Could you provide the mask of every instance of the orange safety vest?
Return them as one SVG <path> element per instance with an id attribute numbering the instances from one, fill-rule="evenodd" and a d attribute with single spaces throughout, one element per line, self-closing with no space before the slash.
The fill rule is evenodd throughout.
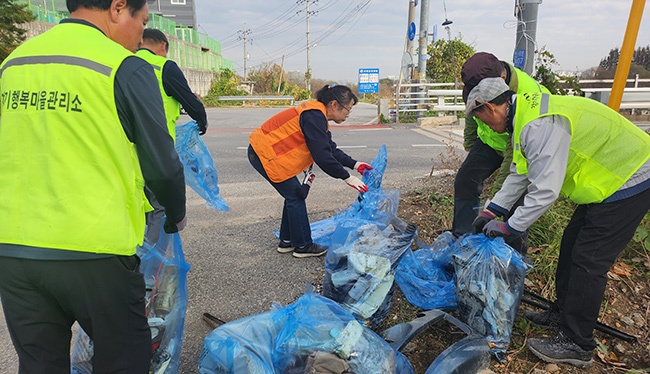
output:
<path id="1" fill-rule="evenodd" d="M 307 110 L 320 110 L 326 117 L 326 108 L 324 103 L 312 101 L 303 103 L 295 107 L 287 109 L 275 115 L 262 124 L 262 126 L 251 133 L 249 139 L 251 146 L 259 158 L 270 180 L 277 183 L 283 182 L 295 176 L 310 166 L 314 161 L 306 144 L 304 136 L 300 128 L 300 115 Z"/>

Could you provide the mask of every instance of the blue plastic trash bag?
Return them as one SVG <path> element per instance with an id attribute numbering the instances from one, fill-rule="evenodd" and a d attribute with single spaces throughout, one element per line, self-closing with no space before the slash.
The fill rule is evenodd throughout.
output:
<path id="1" fill-rule="evenodd" d="M 146 310 L 148 321 L 152 336 L 152 348 L 153 354 L 150 370 L 151 374 L 173 374 L 178 373 L 185 316 L 188 299 L 186 277 L 190 265 L 185 261 L 179 233 L 167 234 L 161 229 L 160 240 L 152 246 L 145 242 L 142 247 L 137 247 L 137 253 L 141 260 L 140 270 L 144 275 L 146 287 Z M 84 331 L 80 327 L 71 355 L 72 374 L 91 374 L 93 370 L 92 365 L 93 347 L 92 342 Z"/>
<path id="2" fill-rule="evenodd" d="M 369 164 L 374 168 L 370 170 L 365 170 L 362 176 L 362 182 L 367 186 L 369 191 L 380 191 L 383 177 L 387 164 L 387 155 L 386 146 L 382 145 L 379 150 L 377 156 Z"/>
<path id="3" fill-rule="evenodd" d="M 350 312 L 361 322 L 372 328 L 378 326 L 388 314 L 392 299 L 395 269 L 402 255 L 409 250 L 416 233 L 415 225 L 410 224 L 403 230 L 396 230 L 393 226 L 381 227 L 370 221 L 363 222 L 358 219 L 340 221 L 332 237 L 325 261 L 325 278 L 323 284 L 323 295 L 337 302 Z"/>
<path id="4" fill-rule="evenodd" d="M 182 125 L 176 126 L 176 140 L 175 147 L 184 168 L 184 173 L 186 184 L 190 186 L 195 192 L 205 199 L 207 208 L 215 210 L 228 211 L 229 209 L 228 205 L 219 193 L 218 180 L 218 174 L 212 157 L 207 147 L 198 134 L 198 129 L 196 121 L 191 121 Z"/>
<path id="5" fill-rule="evenodd" d="M 325 358 L 332 364 L 337 364 L 357 374 L 398 373 L 410 374 L 415 372 L 407 359 L 371 330 L 358 323 L 353 316 L 334 301 L 313 293 L 307 293 L 292 304 L 282 308 L 251 316 L 222 325 L 211 332 L 205 339 L 198 365 L 199 374 L 208 374 L 226 373 L 235 374 L 299 374 L 308 373 L 315 361 Z"/>
<path id="6" fill-rule="evenodd" d="M 454 260 L 456 287 L 456 297 L 461 318 L 477 333 L 486 337 L 490 345 L 492 354 L 500 361 L 504 360 L 509 345 L 514 319 L 519 307 L 524 286 L 525 275 L 527 267 L 519 253 L 506 244 L 502 238 L 491 239 L 482 234 L 467 236 L 461 239 L 460 250 L 454 254 Z"/>
<path id="7" fill-rule="evenodd" d="M 443 232 L 432 244 L 423 246 L 415 251 L 407 250 L 396 269 L 396 282 L 402 292 L 410 303 L 420 308 L 428 310 L 435 309 L 452 309 L 456 307 L 453 264 L 453 253 L 458 250 L 455 246 L 458 242 L 451 232 Z"/>
<path id="8" fill-rule="evenodd" d="M 343 211 L 336 214 L 332 217 L 311 224 L 312 239 L 315 243 L 329 247 L 330 238 L 339 221 L 352 218 L 358 218 L 364 220 L 378 221 L 387 226 L 396 215 L 399 202 L 399 191 L 392 191 L 384 192 L 381 186 L 383 175 L 385 171 L 387 163 L 387 157 L 386 146 L 382 145 L 379 150 L 377 156 L 369 163 L 374 169 L 365 171 L 362 177 L 362 181 L 368 186 L 368 192 L 358 195 L 357 199 Z"/>

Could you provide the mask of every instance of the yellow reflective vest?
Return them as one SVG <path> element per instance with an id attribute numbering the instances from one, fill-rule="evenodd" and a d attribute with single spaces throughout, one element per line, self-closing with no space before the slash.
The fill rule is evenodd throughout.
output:
<path id="1" fill-rule="evenodd" d="M 129 141 L 119 120 L 115 102 L 114 87 L 115 74 L 122 61 L 133 54 L 108 38 L 99 29 L 78 23 L 62 23 L 18 47 L 0 66 L 1 117 L 0 126 L 0 243 L 105 254 L 132 255 L 143 240 L 145 221 L 144 182 L 134 144 Z"/>
<path id="2" fill-rule="evenodd" d="M 176 99 L 171 96 L 166 94 L 163 84 L 162 75 L 163 66 L 169 59 L 155 54 L 147 49 L 141 49 L 136 52 L 136 55 L 140 57 L 152 65 L 155 74 L 158 80 L 161 96 L 163 101 L 169 134 L 175 141 L 175 130 L 176 122 L 180 116 L 180 104 Z"/>
<path id="3" fill-rule="evenodd" d="M 528 174 L 527 161 L 521 149 L 521 134 L 524 127 L 535 119 L 551 115 L 562 115 L 569 120 L 571 127 L 571 139 L 566 172 L 561 190 L 562 194 L 579 204 L 600 203 L 619 189 L 650 157 L 650 137 L 632 123 L 612 109 L 594 100 L 572 96 L 557 96 L 536 92 L 517 95 L 513 140 L 513 160 L 518 174 Z"/>
<path id="4" fill-rule="evenodd" d="M 295 176 L 310 166 L 314 161 L 306 144 L 303 133 L 300 128 L 300 114 L 307 110 L 320 110 L 326 117 L 326 108 L 324 104 L 312 101 L 303 103 L 296 107 L 287 109 L 275 115 L 269 119 L 259 128 L 253 131 L 249 138 L 252 147 L 259 158 L 270 180 L 276 183 L 283 182 Z"/>

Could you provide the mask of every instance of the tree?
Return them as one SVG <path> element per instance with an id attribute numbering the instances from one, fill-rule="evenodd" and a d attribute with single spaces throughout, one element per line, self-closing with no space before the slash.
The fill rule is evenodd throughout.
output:
<path id="1" fill-rule="evenodd" d="M 548 51 L 543 47 L 537 54 L 536 69 L 532 76 L 536 80 L 548 89 L 552 94 L 567 95 L 570 93 L 577 96 L 583 96 L 577 77 L 562 75 L 553 70 L 553 65 L 559 65 L 553 54 Z"/>
<path id="2" fill-rule="evenodd" d="M 430 44 L 427 48 L 428 59 L 426 63 L 426 78 L 435 82 L 461 82 L 460 74 L 463 63 L 475 52 L 474 48 L 463 42 L 462 36 L 451 40 L 439 39 L 434 43 Z"/>
<path id="3" fill-rule="evenodd" d="M 599 66 L 600 67 L 606 70 L 615 70 L 618 64 L 618 63 L 620 56 L 620 52 L 618 48 L 613 48 L 615 49 L 610 50 L 608 56 L 600 61 Z"/>
<path id="4" fill-rule="evenodd" d="M 254 68 L 249 71 L 247 79 L 255 82 L 254 93 L 259 94 L 277 93 L 278 89 L 278 85 L 282 68 L 276 64 L 265 63 L 257 68 Z M 284 72 L 282 74 L 284 77 Z"/>
<path id="5" fill-rule="evenodd" d="M 642 78 L 646 78 L 650 76 L 650 46 L 637 48 L 633 53 L 630 69 L 628 74 L 628 78 L 632 78 L 637 74 Z M 618 48 L 610 49 L 608 56 L 602 59 L 601 60 L 598 67 L 594 73 L 593 77 L 599 79 L 610 79 L 614 78 L 620 57 L 620 51 Z"/>
<path id="6" fill-rule="evenodd" d="M 26 30 L 18 25 L 33 21 L 35 18 L 34 14 L 29 10 L 27 4 L 17 4 L 15 0 L 4 0 L 0 2 L 0 63 L 5 60 L 10 53 L 19 45 L 25 41 L 25 36 Z"/>

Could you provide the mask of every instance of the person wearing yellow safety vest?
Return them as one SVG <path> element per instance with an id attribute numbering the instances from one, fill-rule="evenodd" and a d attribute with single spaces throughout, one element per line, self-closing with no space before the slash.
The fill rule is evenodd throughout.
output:
<path id="1" fill-rule="evenodd" d="M 206 133 L 208 125 L 205 107 L 192 91 L 182 71 L 174 61 L 166 57 L 169 51 L 169 42 L 164 33 L 159 30 L 148 28 L 144 30 L 142 41 L 136 55 L 151 64 L 158 80 L 168 122 L 169 133 L 175 140 L 175 130 L 176 122 L 180 116 L 181 105 L 189 116 L 196 121 L 201 135 Z"/>
<path id="2" fill-rule="evenodd" d="M 636 228 L 650 208 L 650 136 L 615 111 L 596 101 L 581 97 L 551 95 L 539 92 L 515 93 L 499 78 L 485 78 L 473 89 L 468 96 L 467 114 L 476 116 L 498 133 L 511 132 L 514 151 L 510 172 L 502 187 L 485 210 L 474 221 L 474 230 L 491 237 L 521 235 L 562 195 L 579 204 L 563 234 L 556 274 L 556 300 L 546 313 L 528 312 L 524 316 L 538 326 L 557 329 L 557 335 L 549 339 L 528 339 L 528 346 L 533 353 L 547 362 L 566 363 L 581 367 L 590 366 L 596 345 L 593 334 L 606 286 L 608 271 L 632 237 Z M 528 191 L 523 203 L 505 222 L 494 219 L 506 214 L 524 190 Z"/>
<path id="3" fill-rule="evenodd" d="M 175 62 L 167 58 L 169 43 L 164 33 L 156 29 L 148 28 L 144 30 L 143 37 L 136 55 L 152 65 L 159 84 L 159 89 L 161 93 L 167 120 L 167 128 L 174 141 L 176 136 L 175 129 L 176 123 L 180 115 L 181 104 L 189 116 L 197 122 L 200 136 L 205 134 L 208 126 L 206 110 L 202 103 L 192 92 L 183 73 Z M 147 213 L 145 238 L 148 243 L 154 244 L 158 241 L 164 217 L 164 209 L 156 200 L 148 187 L 145 193 L 154 209 Z"/>
<path id="4" fill-rule="evenodd" d="M 457 173 L 454 183 L 454 215 L 452 225 L 452 233 L 457 237 L 471 232 L 473 222 L 481 208 L 479 199 L 483 189 L 483 182 L 498 170 L 492 191 L 497 192 L 507 175 L 512 158 L 512 147 L 509 147 L 509 133 L 499 134 L 491 130 L 486 124 L 472 116 L 467 116 L 465 120 L 464 137 L 464 147 L 468 153 Z M 461 72 L 461 77 L 464 85 L 462 95 L 465 102 L 471 89 L 477 85 L 482 79 L 490 77 L 502 77 L 513 91 L 518 92 L 539 91 L 548 93 L 548 90 L 524 72 L 486 52 L 478 52 L 470 57 L 463 65 Z M 527 250 L 527 234 L 519 237 L 507 239 L 508 244 L 524 256 Z M 521 199 L 514 207 L 521 205 Z"/>
<path id="5" fill-rule="evenodd" d="M 269 119 L 259 128 L 251 132 L 248 156 L 251 164 L 277 191 L 285 199 L 280 230 L 280 241 L 276 251 L 283 253 L 293 252 L 293 256 L 299 258 L 320 256 L 326 253 L 327 248 L 312 241 L 310 225 L 305 202 L 306 194 L 304 189 L 314 179 L 310 169 L 314 162 L 326 173 L 334 178 L 341 179 L 360 193 L 367 192 L 368 188 L 358 177 L 350 175 L 343 166 L 357 170 L 360 174 L 373 168 L 368 164 L 356 161 L 337 147 L 331 136 L 328 120 L 339 124 L 346 120 L 358 99 L 348 87 L 339 85 L 326 85 L 316 93 L 317 101 L 308 101 L 280 112 Z M 304 188 L 296 176 L 306 170 L 306 175 Z"/>
<path id="6" fill-rule="evenodd" d="M 146 203 L 143 188 L 146 181 L 166 210 L 168 219 L 165 225 L 167 232 L 182 230 L 185 225 L 185 186 L 182 167 L 166 129 L 162 100 L 157 92 L 157 82 L 151 66 L 134 55 L 148 17 L 148 6 L 145 0 L 67 0 L 70 17 L 48 31 L 23 43 L 0 66 L 0 290 L 0 296 L 7 326 L 18 357 L 20 373 L 70 373 L 71 326 L 76 320 L 94 342 L 93 366 L 100 372 L 148 373 L 151 359 L 151 333 L 145 313 L 145 285 L 135 248 L 143 243 Z"/>

